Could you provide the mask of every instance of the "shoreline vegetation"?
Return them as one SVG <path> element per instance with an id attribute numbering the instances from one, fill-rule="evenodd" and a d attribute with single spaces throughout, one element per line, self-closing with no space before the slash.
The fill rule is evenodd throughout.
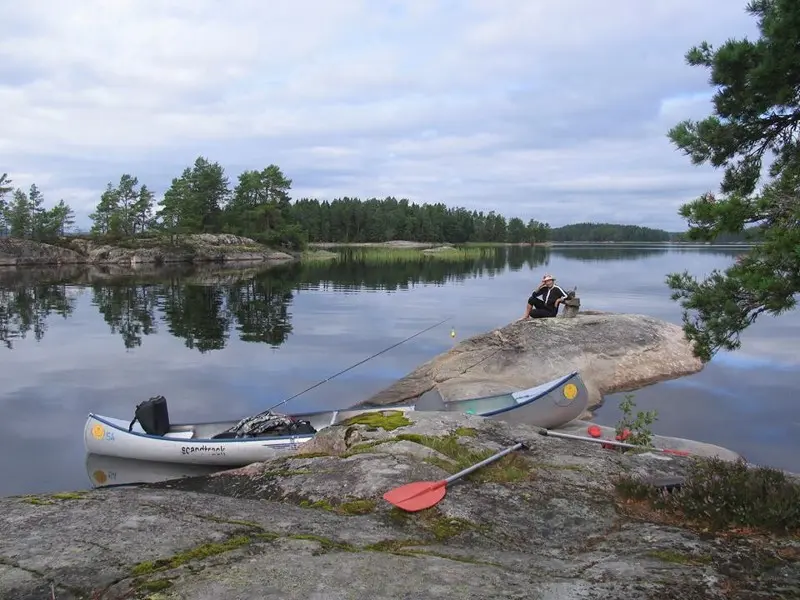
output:
<path id="1" fill-rule="evenodd" d="M 65 200 L 45 209 L 45 193 L 33 183 L 27 191 L 15 186 L 5 173 L 0 175 L 0 267 L 81 262 L 118 264 L 260 260 L 330 260 L 333 246 L 365 248 L 379 253 L 384 261 L 391 251 L 393 260 L 431 258 L 442 260 L 470 259 L 480 256 L 479 248 L 510 245 L 555 245 L 581 243 L 675 243 L 687 240 L 685 234 L 634 225 L 602 223 L 576 223 L 553 228 L 547 222 L 504 215 L 435 203 L 419 203 L 393 197 L 362 199 L 347 197 L 325 200 L 290 197 L 292 182 L 274 163 L 261 170 L 247 170 L 239 174 L 234 186 L 220 164 L 200 156 L 175 179 L 157 202 L 155 193 L 134 175 L 122 174 L 116 184 L 108 183 L 90 217 L 92 224 L 89 232 L 75 232 L 75 213 Z M 753 230 L 718 237 L 714 243 L 746 242 L 755 238 Z M 53 251 L 49 246 L 66 250 Z"/>
<path id="2" fill-rule="evenodd" d="M 136 268 L 146 264 L 158 266 L 176 264 L 223 263 L 283 263 L 287 262 L 316 263 L 344 260 L 373 263 L 436 261 L 472 261 L 493 256 L 498 249 L 510 247 L 568 248 L 605 246 L 622 247 L 699 247 L 711 245 L 686 242 L 619 242 L 615 241 L 599 242 L 588 241 L 519 243 L 505 242 L 471 242 L 456 244 L 406 240 L 393 240 L 382 242 L 320 242 L 304 244 L 301 248 L 276 250 L 253 239 L 229 234 L 196 234 L 172 236 L 151 233 L 135 237 L 111 239 L 106 236 L 77 235 L 65 236 L 43 241 L 10 237 L 0 238 L 0 268 L 56 266 L 74 264 L 107 265 Z M 744 242 L 726 244 L 714 244 L 715 247 L 746 248 L 752 245 Z"/>

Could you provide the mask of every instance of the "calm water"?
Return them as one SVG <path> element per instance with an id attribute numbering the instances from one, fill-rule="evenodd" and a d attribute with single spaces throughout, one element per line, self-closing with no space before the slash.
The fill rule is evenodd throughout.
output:
<path id="1" fill-rule="evenodd" d="M 680 307 L 670 299 L 664 275 L 685 268 L 698 275 L 730 265 L 739 251 L 708 248 L 589 248 L 553 249 L 510 248 L 469 264 L 438 263 L 370 266 L 358 262 L 263 271 L 179 270 L 135 277 L 88 274 L 78 270 L 0 272 L 0 496 L 88 487 L 81 428 L 89 410 L 130 419 L 136 403 L 160 393 L 167 397 L 174 421 L 229 419 L 264 409 L 450 315 L 454 319 L 303 395 L 285 406 L 296 411 L 352 404 L 371 395 L 452 345 L 450 326 L 455 326 L 458 340 L 505 324 L 521 315 L 529 293 L 544 271 L 553 272 L 563 286 L 577 285 L 584 308 L 642 313 L 680 323 Z M 755 462 L 800 471 L 800 356 L 795 349 L 800 331 L 800 312 L 776 318 L 762 317 L 743 337 L 742 350 L 717 357 L 699 374 L 636 391 L 637 408 L 659 410 L 656 433 L 694 438 L 728 446 Z M 618 418 L 619 396 L 609 396 L 597 420 L 612 425 Z"/>

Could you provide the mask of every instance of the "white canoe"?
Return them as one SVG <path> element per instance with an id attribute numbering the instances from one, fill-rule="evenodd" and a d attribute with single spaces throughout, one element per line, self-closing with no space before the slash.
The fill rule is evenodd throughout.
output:
<path id="1" fill-rule="evenodd" d="M 234 421 L 188 424 L 170 424 L 167 433 L 160 436 L 147 434 L 138 422 L 131 427 L 129 421 L 90 413 L 84 426 L 84 442 L 87 453 L 91 454 L 150 461 L 201 465 L 242 466 L 292 452 L 314 437 L 315 433 L 304 433 L 292 435 L 262 435 L 255 437 L 218 437 L 235 426 L 239 421 Z M 414 404 L 399 406 L 353 408 L 290 415 L 296 419 L 308 421 L 316 432 L 361 414 L 385 411 L 439 411 L 465 413 L 516 423 L 525 423 L 547 428 L 558 427 L 579 417 L 588 406 L 588 393 L 577 371 L 535 387 L 516 392 L 445 402 L 437 392 L 432 391 L 422 395 Z"/>

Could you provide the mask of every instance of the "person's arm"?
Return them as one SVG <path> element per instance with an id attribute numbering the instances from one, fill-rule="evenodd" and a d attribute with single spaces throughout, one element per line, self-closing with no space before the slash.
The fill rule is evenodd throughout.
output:
<path id="1" fill-rule="evenodd" d="M 556 285 L 553 289 L 558 291 L 559 295 L 555 302 L 555 307 L 557 308 L 560 304 L 561 303 L 567 299 L 567 295 L 565 291 L 563 289 Z"/>

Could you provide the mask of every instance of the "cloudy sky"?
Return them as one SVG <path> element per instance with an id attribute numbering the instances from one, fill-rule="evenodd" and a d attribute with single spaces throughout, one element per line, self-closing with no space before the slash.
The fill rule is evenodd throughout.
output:
<path id="1" fill-rule="evenodd" d="M 421 202 L 441 202 L 547 221 L 555 226 L 581 220 L 601 220 L 682 229 L 678 205 L 716 186 L 721 174 L 693 166 L 666 139 L 666 131 L 681 119 L 708 115 L 711 90 L 705 71 L 685 65 L 686 49 L 705 39 L 717 45 L 730 37 L 754 36 L 754 21 L 745 12 L 745 0 L 633 0 L 544 2 L 540 0 L 236 0 L 230 2 L 158 0 L 31 0 L 6 3 L 0 50 L 0 167 L 22 188 L 35 181 L 52 204 L 62 197 L 73 206 L 83 227 L 105 184 L 129 172 L 160 194 L 199 154 L 223 163 L 233 182 L 240 171 L 277 163 L 293 181 L 293 197 L 398 196 Z"/>

